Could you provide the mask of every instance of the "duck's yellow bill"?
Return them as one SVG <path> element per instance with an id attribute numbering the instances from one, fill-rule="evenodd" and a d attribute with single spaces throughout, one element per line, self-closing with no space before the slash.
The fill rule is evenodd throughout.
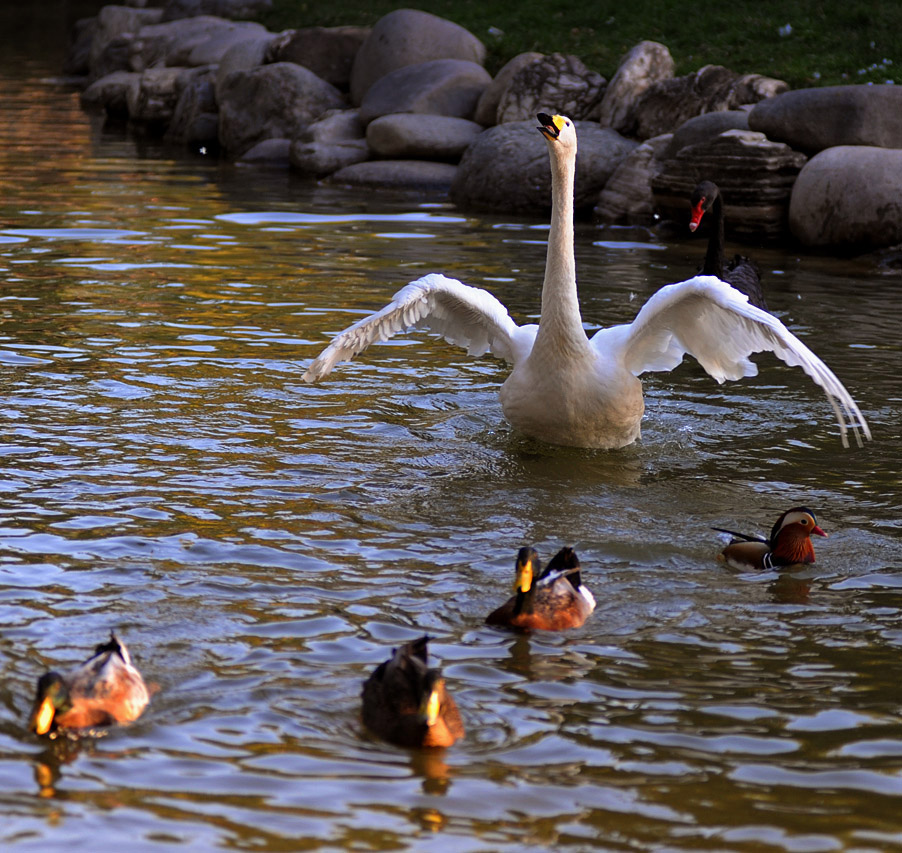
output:
<path id="1" fill-rule="evenodd" d="M 50 729 L 55 713 L 55 709 L 49 697 L 45 697 L 39 707 L 34 714 L 32 720 L 32 727 L 36 734 L 41 735 L 46 734 Z"/>
<path id="2" fill-rule="evenodd" d="M 528 592 L 532 585 L 533 579 L 533 570 L 531 560 L 518 566 L 514 589 L 517 591 Z"/>
<path id="3" fill-rule="evenodd" d="M 440 708 L 440 700 L 438 690 L 436 689 L 431 692 L 426 702 L 425 709 L 425 714 L 427 726 L 433 726 L 438 719 Z"/>

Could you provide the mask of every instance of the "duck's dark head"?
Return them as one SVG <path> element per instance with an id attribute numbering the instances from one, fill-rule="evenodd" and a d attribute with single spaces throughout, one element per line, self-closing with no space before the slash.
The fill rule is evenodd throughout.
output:
<path id="1" fill-rule="evenodd" d="M 59 673 L 52 671 L 41 676 L 37 682 L 36 695 L 29 721 L 29 729 L 39 735 L 45 734 L 55 727 L 55 719 L 57 715 L 64 713 L 72 707 L 68 688 L 63 678 Z"/>

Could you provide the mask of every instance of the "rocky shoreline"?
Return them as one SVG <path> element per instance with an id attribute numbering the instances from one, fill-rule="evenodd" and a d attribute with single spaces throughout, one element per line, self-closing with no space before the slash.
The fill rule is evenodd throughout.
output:
<path id="1" fill-rule="evenodd" d="M 515 57 L 493 77 L 482 67 L 487 49 L 476 36 L 451 21 L 415 9 L 395 9 L 371 27 L 308 28 L 271 33 L 258 23 L 239 19 L 255 14 L 272 0 L 172 0 L 160 8 L 106 5 L 96 17 L 79 21 L 65 70 L 83 81 L 82 105 L 175 144 L 244 162 L 289 168 L 309 178 L 364 188 L 402 188 L 444 192 L 462 209 L 544 213 L 551 202 L 546 151 L 534 131 L 536 111 L 563 113 L 576 120 L 580 141 L 575 204 L 611 224 L 687 223 L 689 194 L 700 180 L 713 180 L 723 191 L 728 228 L 749 242 L 789 241 L 836 251 L 879 249 L 902 243 L 902 85 L 855 85 L 792 90 L 782 81 L 710 65 L 678 78 L 666 46 L 645 41 L 630 49 L 609 81 L 572 55 L 528 53 Z"/>

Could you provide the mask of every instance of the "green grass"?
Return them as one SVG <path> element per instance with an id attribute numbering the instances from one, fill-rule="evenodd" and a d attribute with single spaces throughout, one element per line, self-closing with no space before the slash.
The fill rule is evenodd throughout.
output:
<path id="1" fill-rule="evenodd" d="M 522 51 L 561 52 L 578 55 L 590 68 L 610 78 L 624 52 L 641 40 L 650 39 L 666 44 L 677 63 L 677 74 L 689 73 L 706 64 L 721 64 L 741 73 L 755 72 L 785 80 L 793 87 L 902 80 L 902 3 L 891 0 L 779 0 L 729 0 L 717 4 L 702 0 L 564 0 L 552 3 L 544 0 L 413 0 L 407 3 L 388 0 L 275 0 L 275 8 L 262 19 L 272 30 L 310 26 L 371 25 L 388 12 L 401 7 L 421 9 L 456 22 L 481 39 L 488 47 L 487 69 L 493 73 L 505 62 Z M 781 36 L 778 29 L 790 24 L 791 33 Z"/>

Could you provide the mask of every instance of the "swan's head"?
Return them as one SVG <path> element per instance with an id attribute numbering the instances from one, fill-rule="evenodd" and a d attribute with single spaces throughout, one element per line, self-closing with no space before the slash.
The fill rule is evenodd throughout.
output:
<path id="1" fill-rule="evenodd" d="M 566 150 L 576 153 L 577 141 L 575 126 L 572 120 L 562 115 L 556 115 L 552 116 L 544 113 L 540 113 L 536 115 L 540 123 L 539 130 L 547 140 L 550 150 Z"/>
<path id="2" fill-rule="evenodd" d="M 694 232 L 698 227 L 704 214 L 708 212 L 716 199 L 719 195 L 719 189 L 716 184 L 710 181 L 703 181 L 696 186 L 690 198 L 691 216 L 689 227 L 690 232 Z"/>

